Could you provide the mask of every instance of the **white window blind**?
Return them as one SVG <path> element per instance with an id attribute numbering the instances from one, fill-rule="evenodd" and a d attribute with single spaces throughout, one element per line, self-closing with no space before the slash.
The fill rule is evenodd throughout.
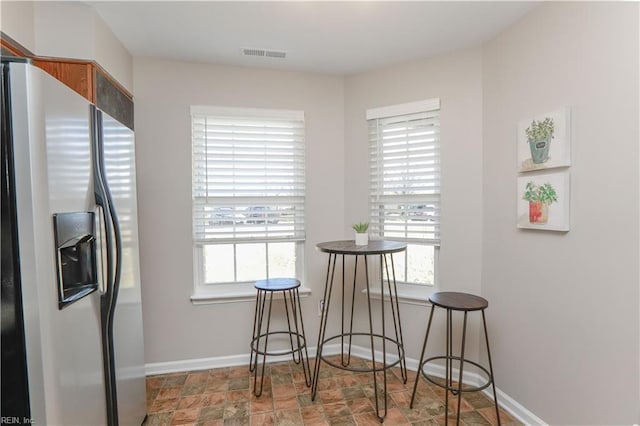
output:
<path id="1" fill-rule="evenodd" d="M 202 244 L 206 243 L 275 241 L 299 241 L 305 238 L 304 218 L 305 190 L 305 164 L 304 117 L 302 112 L 293 111 L 192 107 L 192 163 L 193 232 L 194 242 Z"/>
<path id="2" fill-rule="evenodd" d="M 425 243 L 438 246 L 440 242 L 440 152 L 439 99 L 372 110 L 367 111 L 370 146 L 370 203 L 371 231 L 381 237 L 404 241 Z"/>

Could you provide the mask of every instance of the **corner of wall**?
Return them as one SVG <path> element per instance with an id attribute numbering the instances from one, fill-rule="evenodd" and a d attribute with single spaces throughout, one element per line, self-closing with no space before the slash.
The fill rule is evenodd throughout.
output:
<path id="1" fill-rule="evenodd" d="M 0 3 L 0 30 L 4 33 L 9 36 L 30 51 L 35 51 L 34 9 L 34 3 L 31 1 L 4 1 Z"/>
<path id="2" fill-rule="evenodd" d="M 95 60 L 100 64 L 121 84 L 130 92 L 133 93 L 133 58 L 131 54 L 102 19 L 100 15 L 93 9 L 94 29 L 94 52 Z"/>
<path id="3" fill-rule="evenodd" d="M 133 83 L 133 72 L 132 57 L 105 23 L 94 8 L 90 5 L 78 2 L 36 2 L 33 8 L 34 49 L 31 49 L 36 55 L 97 61 L 100 65 L 127 90 L 132 91 Z"/>
<path id="4" fill-rule="evenodd" d="M 639 251 L 639 211 L 638 90 L 639 26 L 637 3 L 575 2 L 547 2 L 533 9 L 527 16 L 486 44 L 483 50 L 483 197 L 482 290 L 492 301 L 492 352 L 502 390 L 552 424 L 618 424 L 638 422 L 640 334 Z M 517 122 L 563 106 L 571 106 L 572 141 L 571 164 L 571 230 L 567 233 L 516 229 L 517 177 Z M 564 390 L 588 375 L 590 385 L 567 394 Z M 617 377 L 615 394 L 606 390 L 612 377 Z M 593 225 L 606 222 L 606 232 L 593 232 Z M 593 193 L 601 194 L 594 209 Z M 624 196 L 612 188 L 624 188 Z"/>

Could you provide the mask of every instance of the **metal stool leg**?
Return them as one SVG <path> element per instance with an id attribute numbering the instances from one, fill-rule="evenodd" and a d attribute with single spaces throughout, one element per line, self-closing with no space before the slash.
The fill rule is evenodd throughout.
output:
<path id="1" fill-rule="evenodd" d="M 452 355 L 451 351 L 452 329 L 452 325 L 451 310 L 447 309 L 446 322 L 446 348 L 445 371 L 445 426 L 449 425 L 448 424 L 448 401 L 449 391 L 452 387 L 452 383 L 451 359 Z"/>
<path id="2" fill-rule="evenodd" d="M 257 358 L 257 355 L 254 350 L 253 344 L 257 337 L 256 332 L 258 321 L 258 314 L 259 310 L 260 302 L 261 291 L 259 289 L 256 294 L 256 303 L 254 315 L 254 320 L 253 327 L 252 338 L 250 346 L 250 356 L 249 371 L 252 372 L 254 371 L 254 353 Z M 259 335 L 259 329 L 258 332 Z"/>
<path id="3" fill-rule="evenodd" d="M 325 303 L 324 308 L 321 314 L 320 329 L 318 337 L 317 352 L 314 366 L 314 370 L 312 386 L 312 402 L 316 398 L 317 390 L 323 345 L 326 331 L 328 317 L 328 313 L 330 302 L 335 272 L 336 254 L 330 254 L 327 267 L 327 272 L 325 285 L 324 298 Z M 333 262 L 333 268 L 332 265 L 332 260 Z"/>
<path id="4" fill-rule="evenodd" d="M 262 303 L 261 296 L 261 290 L 258 290 L 256 297 L 256 320 L 254 326 L 254 336 L 251 342 L 251 351 L 250 366 L 249 370 L 253 373 L 254 377 L 254 389 L 255 387 L 255 376 L 257 373 L 257 360 L 258 356 L 260 335 L 262 326 L 263 310 L 264 307 Z"/>
<path id="5" fill-rule="evenodd" d="M 371 356 L 372 362 L 372 370 L 374 382 L 374 394 L 376 415 L 381 422 L 386 415 L 386 403 L 385 406 L 385 411 L 383 416 L 380 416 L 379 400 L 378 395 L 377 375 L 375 353 L 374 337 L 371 300 L 370 294 L 370 284 L 368 270 L 368 264 L 367 257 L 364 255 L 364 261 L 367 295 L 368 315 L 370 331 Z"/>
<path id="6" fill-rule="evenodd" d="M 460 415 L 462 396 L 463 376 L 463 372 L 465 345 L 466 336 L 467 316 L 467 311 L 464 312 L 463 329 L 462 342 L 461 347 L 460 362 L 460 366 L 458 386 L 458 403 L 456 421 L 456 425 L 459 425 L 460 419 Z"/>
<path id="7" fill-rule="evenodd" d="M 342 353 L 342 366 L 344 367 L 348 366 L 351 362 L 351 342 L 353 339 L 353 312 L 355 304 L 356 298 L 356 279 L 358 276 L 358 256 L 356 256 L 353 274 L 353 284 L 351 287 L 352 291 L 351 296 L 351 318 L 349 322 L 349 349 L 347 353 L 347 363 L 344 362 L 344 350 Z M 345 269 L 344 264 L 344 254 L 342 257 L 342 302 L 344 306 L 344 273 Z M 344 349 L 344 325 L 342 331 L 342 346 Z M 344 317 L 344 309 L 343 307 L 342 314 L 343 319 Z"/>
<path id="8" fill-rule="evenodd" d="M 490 353 L 490 349 L 486 323 L 484 310 L 482 310 L 482 315 L 485 338 L 487 349 L 487 353 L 489 366 L 489 370 L 491 375 L 491 379 L 493 391 L 494 401 L 495 406 L 498 425 L 500 426 L 501 424 L 499 409 L 497 396 L 496 392 L 495 383 L 494 373 L 492 367 L 492 362 Z"/>
<path id="9" fill-rule="evenodd" d="M 264 314 L 265 303 L 266 293 L 258 289 L 257 303 L 259 303 L 259 312 L 257 322 L 257 328 L 254 340 L 255 342 L 255 347 L 252 347 L 252 356 L 255 352 L 255 356 L 253 356 L 253 365 L 250 371 L 254 372 L 254 388 L 255 386 L 255 375 L 257 375 L 257 370 L 258 355 L 262 325 Z"/>
<path id="10" fill-rule="evenodd" d="M 397 291 L 397 287 L 395 275 L 395 271 L 392 260 L 391 265 L 393 282 L 389 274 L 389 268 L 386 255 L 384 255 L 384 261 L 390 300 L 395 334 L 395 340 L 397 343 L 398 355 L 400 359 L 400 368 L 402 380 L 406 384 L 408 377 L 406 367 L 406 362 L 401 324 L 400 313 Z"/>
<path id="11" fill-rule="evenodd" d="M 296 351 L 294 347 L 293 334 L 291 323 L 287 298 L 287 292 L 288 292 L 292 302 L 293 295 L 291 290 L 284 290 L 283 293 L 283 297 L 286 315 L 288 330 L 291 350 L 293 361 L 296 365 L 300 363 L 300 357 L 297 361 L 295 355 Z M 294 325 L 297 327 L 297 324 Z M 294 315 L 296 314 L 291 313 Z M 295 322 L 295 315 L 294 320 Z"/>
<path id="12" fill-rule="evenodd" d="M 380 254 L 379 258 L 380 272 L 379 270 L 381 294 L 381 321 L 382 335 L 383 357 L 383 388 L 384 410 L 384 416 L 378 418 L 382 421 L 386 416 L 387 412 L 387 401 L 388 397 L 387 392 L 387 376 L 386 335 L 385 307 L 384 290 L 384 277 L 383 272 L 384 254 Z M 392 307 L 394 305 L 390 295 L 389 295 Z"/>
<path id="13" fill-rule="evenodd" d="M 416 372 L 416 376 L 411 400 L 410 405 L 411 410 L 414 403 L 419 377 L 422 372 L 424 357 L 431 325 L 435 306 L 433 304 L 431 307 L 427 329 L 421 353 L 420 360 L 418 364 L 418 368 Z"/>
<path id="14" fill-rule="evenodd" d="M 456 391 L 453 387 L 453 325 L 453 310 L 447 310 L 448 328 L 447 327 L 448 333 L 447 335 L 448 339 L 448 356 L 447 361 L 449 376 L 449 380 L 447 384 L 452 394 L 456 396 Z"/>
<path id="15" fill-rule="evenodd" d="M 311 372 L 310 370 L 306 336 L 304 327 L 299 292 L 298 287 L 292 291 L 294 291 L 294 298 L 291 303 L 295 306 L 295 302 L 297 301 L 297 311 L 294 309 L 294 321 L 296 325 L 296 330 L 299 352 L 299 357 L 302 362 L 303 371 L 305 378 L 305 382 L 306 386 L 311 386 Z M 299 315 L 300 326 L 300 330 L 298 330 L 298 323 L 297 318 Z M 300 335 L 304 341 L 301 344 Z M 304 354 L 303 356 L 302 349 L 304 345 Z"/>
<path id="16" fill-rule="evenodd" d="M 273 292 L 270 292 L 269 297 L 269 307 L 267 320 L 267 324 L 265 336 L 265 345 L 264 347 L 262 364 L 260 386 L 259 391 L 257 391 L 256 382 L 257 384 L 257 369 L 254 375 L 254 395 L 257 397 L 261 396 L 263 390 L 264 378 L 265 367 L 266 361 L 266 356 L 268 345 L 269 332 L 271 315 L 272 306 Z M 259 351 L 260 334 L 256 343 L 256 350 Z M 263 298 L 262 312 L 264 312 L 264 307 L 266 300 L 266 294 Z M 256 358 L 255 362 L 257 367 L 257 359 L 258 357 L 256 353 Z M 261 317 L 260 327 L 263 319 Z M 258 331 L 261 332 L 261 326 Z"/>
<path id="17" fill-rule="evenodd" d="M 345 362 L 345 356 L 343 348 L 344 348 L 345 332 L 344 314 L 345 308 L 345 257 L 346 256 L 342 255 L 342 264 L 341 279 L 342 277 L 341 286 L 341 352 L 341 364 L 344 366 L 349 364 Z M 349 342 L 349 347 L 351 346 L 351 342 Z"/>

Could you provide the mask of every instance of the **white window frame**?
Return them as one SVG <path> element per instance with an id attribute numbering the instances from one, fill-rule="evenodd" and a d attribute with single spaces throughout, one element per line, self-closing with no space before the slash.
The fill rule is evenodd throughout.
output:
<path id="1" fill-rule="evenodd" d="M 439 215 L 441 187 L 438 181 L 437 204 L 437 221 L 434 235 L 427 239 L 384 237 L 389 239 L 403 241 L 412 244 L 428 245 L 434 247 L 434 273 L 433 284 L 414 283 L 403 281 L 397 281 L 399 300 L 404 303 L 423 304 L 427 302 L 429 295 L 435 291 L 439 281 L 439 255 L 440 237 L 439 233 L 440 225 Z M 366 118 L 369 124 L 373 120 L 382 120 L 390 118 L 437 111 L 438 117 L 437 128 L 439 132 L 440 98 L 426 100 L 366 110 Z M 383 223 L 376 229 L 376 219 L 373 213 L 373 205 L 371 200 L 376 194 L 376 189 L 370 177 L 370 209 L 374 235 L 384 227 Z M 374 288 L 370 290 L 373 297 L 381 297 L 380 289 Z M 370 161 L 374 161 L 374 156 L 379 155 L 372 151 L 370 155 Z M 406 257 L 405 268 L 405 280 L 408 267 L 408 257 Z M 440 139 L 438 135 L 437 148 L 440 148 Z M 379 267 L 375 267 L 376 275 L 379 274 Z M 380 277 L 378 276 L 376 281 L 380 283 Z M 399 254 L 406 256 L 406 251 Z M 441 171 L 438 175 L 441 181 Z"/>
<path id="2" fill-rule="evenodd" d="M 304 248 L 305 244 L 304 229 L 304 217 L 301 218 L 303 226 L 302 232 L 297 231 L 295 236 L 290 237 L 272 238 L 267 235 L 260 238 L 243 238 L 224 236 L 218 239 L 212 238 L 206 238 L 198 234 L 195 229 L 196 220 L 193 216 L 193 254 L 194 290 L 190 300 L 194 304 L 224 303 L 241 301 L 254 300 L 255 296 L 255 281 L 239 281 L 219 283 L 205 283 L 204 268 L 204 247 L 209 244 L 234 244 L 234 263 L 236 262 L 235 250 L 239 244 L 249 244 L 256 243 L 265 244 L 266 263 L 268 266 L 268 243 L 291 242 L 295 243 L 296 259 L 296 277 L 302 281 L 304 274 Z M 239 108 L 212 106 L 192 106 L 190 120 L 192 128 L 196 117 L 205 117 L 251 119 L 304 121 L 304 111 L 249 108 Z M 300 295 L 310 295 L 310 289 L 303 285 L 300 289 Z M 192 171 L 192 202 L 193 204 L 194 176 Z M 192 133 L 191 141 L 192 151 L 194 148 L 195 137 Z M 236 197 L 228 197 L 231 203 L 236 204 Z M 302 159 L 302 171 L 304 175 L 304 159 Z M 302 137 L 304 157 L 304 134 Z M 302 201 L 302 209 L 304 209 L 304 195 Z M 234 264 L 234 276 L 237 270 Z M 192 211 L 196 208 L 192 204 Z M 193 156 L 195 162 L 195 154 Z"/>

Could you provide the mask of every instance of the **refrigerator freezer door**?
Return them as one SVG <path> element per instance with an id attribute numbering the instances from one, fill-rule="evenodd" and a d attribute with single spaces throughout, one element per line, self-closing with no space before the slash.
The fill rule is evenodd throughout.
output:
<path id="1" fill-rule="evenodd" d="M 23 314 L 22 291 L 18 246 L 18 236 L 14 176 L 13 136 L 11 130 L 11 108 L 9 94 L 9 65 L 2 62 L 0 79 L 1 105 L 1 155 L 2 167 L 0 213 L 2 240 L 1 253 L 2 257 L 1 270 L 1 344 L 2 350 L 0 371 L 2 399 L 0 413 L 4 417 L 30 418 L 30 413 Z"/>
<path id="2" fill-rule="evenodd" d="M 138 244 L 137 203 L 135 168 L 134 135 L 132 131 L 105 113 L 100 112 L 102 115 L 105 176 L 113 201 L 115 213 L 118 218 L 122 243 L 122 263 L 119 290 L 114 317 L 114 340 L 119 424 L 124 425 L 140 425 L 146 414 L 146 403 L 141 298 Z"/>
<path id="3" fill-rule="evenodd" d="M 47 74 L 27 64 L 11 64 L 11 72 L 16 175 L 16 197 L 25 323 L 30 400 L 34 422 L 38 424 L 90 425 L 106 423 L 105 397 L 102 376 L 102 358 L 100 342 L 99 302 L 97 293 L 93 293 L 61 311 L 57 308 L 55 249 L 52 214 L 58 212 L 91 211 L 94 207 L 90 177 L 91 169 L 90 119 L 88 103 L 80 96 Z"/>

